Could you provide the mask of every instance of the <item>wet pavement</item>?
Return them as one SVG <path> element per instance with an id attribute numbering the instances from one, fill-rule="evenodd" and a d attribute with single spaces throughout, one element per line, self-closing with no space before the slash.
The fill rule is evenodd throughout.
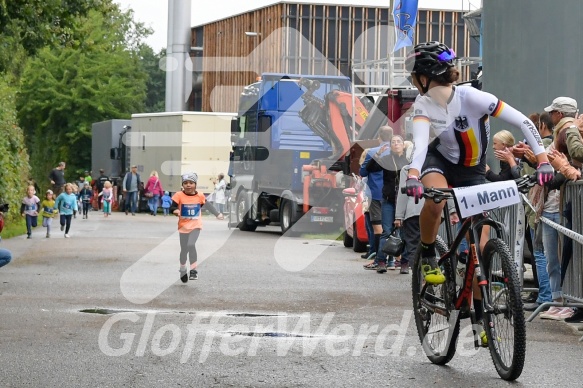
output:
<path id="1" fill-rule="evenodd" d="M 88 220 L 74 219 L 69 240 L 56 227 L 48 240 L 42 227 L 35 230 L 31 240 L 21 237 L 2 241 L 2 246 L 13 251 L 14 261 L 0 270 L 0 386 L 120 387 L 169 386 L 297 387 L 458 386 L 468 387 L 509 385 L 498 377 L 486 348 L 475 352 L 468 326 L 464 322 L 457 354 L 447 367 L 433 366 L 424 355 L 415 330 L 411 307 L 410 276 L 391 271 L 383 275 L 361 269 L 365 261 L 338 241 L 281 238 L 276 228 L 260 228 L 254 233 L 227 230 L 226 222 L 206 217 L 198 245 L 200 278 L 184 284 L 179 280 L 178 263 L 179 246 L 175 218 L 138 214 L 134 217 L 118 213 L 107 219 L 92 211 Z M 515 386 L 581 386 L 583 381 L 581 334 L 562 322 L 536 320 L 527 326 L 527 351 L 525 369 Z"/>

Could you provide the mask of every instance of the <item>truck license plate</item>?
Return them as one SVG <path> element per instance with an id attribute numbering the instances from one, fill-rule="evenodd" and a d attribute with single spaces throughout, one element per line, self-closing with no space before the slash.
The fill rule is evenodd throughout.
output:
<path id="1" fill-rule="evenodd" d="M 333 217 L 331 216 L 311 216 L 311 221 L 314 222 L 319 222 L 332 223 L 333 221 Z"/>

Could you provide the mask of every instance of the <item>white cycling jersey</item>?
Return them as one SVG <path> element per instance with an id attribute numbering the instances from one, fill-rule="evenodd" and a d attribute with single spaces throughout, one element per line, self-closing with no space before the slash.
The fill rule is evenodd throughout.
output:
<path id="1" fill-rule="evenodd" d="M 447 160 L 454 164 L 470 167 L 479 165 L 485 157 L 490 137 L 489 116 L 497 117 L 511 125 L 520 128 L 535 155 L 543 153 L 544 149 L 540 135 L 531 120 L 518 111 L 489 93 L 481 91 L 471 87 L 454 87 L 452 95 L 445 108 L 437 103 L 430 97 L 419 95 L 414 103 L 413 136 L 415 147 L 412 160 L 411 167 L 421 172 L 426 157 L 430 134 L 430 130 L 440 139 L 437 149 Z"/>

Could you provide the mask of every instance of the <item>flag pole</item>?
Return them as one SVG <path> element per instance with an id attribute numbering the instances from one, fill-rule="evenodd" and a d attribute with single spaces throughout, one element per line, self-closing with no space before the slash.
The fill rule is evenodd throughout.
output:
<path id="1" fill-rule="evenodd" d="M 388 63 L 389 69 L 389 89 L 387 92 L 387 96 L 393 89 L 393 61 L 395 53 L 394 46 L 393 49 L 389 51 Z M 396 32 L 395 23 L 395 17 L 393 14 L 393 4 L 395 0 L 389 0 L 389 25 L 391 25 L 390 21 L 393 20 L 393 34 L 397 33 Z M 393 44 L 397 43 L 395 39 L 393 39 Z"/>
<path id="2" fill-rule="evenodd" d="M 394 49 L 389 51 L 388 56 L 389 78 L 389 90 L 392 90 L 393 76 L 392 62 L 392 58 L 394 54 Z M 389 27 L 391 24 L 391 19 L 392 21 L 393 31 L 395 34 L 395 23 L 393 13 L 393 6 L 394 0 L 389 0 Z M 396 41 L 394 41 L 394 44 L 396 44 Z"/>

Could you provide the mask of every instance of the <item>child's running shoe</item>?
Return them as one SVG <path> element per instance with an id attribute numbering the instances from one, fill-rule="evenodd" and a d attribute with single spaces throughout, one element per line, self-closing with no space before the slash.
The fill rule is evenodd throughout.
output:
<path id="1" fill-rule="evenodd" d="M 181 267 L 179 271 L 180 273 L 180 279 L 183 283 L 187 283 L 188 281 L 188 275 L 187 268 L 185 267 Z"/>
<path id="2" fill-rule="evenodd" d="M 198 280 L 198 275 L 197 270 L 190 270 L 190 280 Z"/>

